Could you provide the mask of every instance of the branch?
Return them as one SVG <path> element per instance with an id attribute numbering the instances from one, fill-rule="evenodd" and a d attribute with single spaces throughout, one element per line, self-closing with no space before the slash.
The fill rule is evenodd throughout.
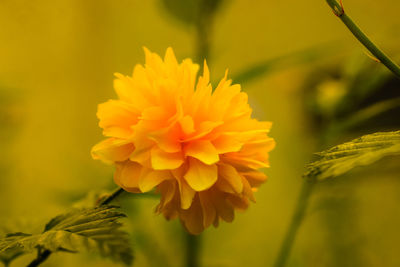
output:
<path id="1" fill-rule="evenodd" d="M 332 9 L 334 14 L 343 22 L 352 33 L 368 50 L 375 57 L 394 74 L 400 78 L 400 69 L 399 65 L 392 60 L 379 48 L 369 39 L 366 35 L 354 22 L 345 12 L 343 7 L 342 0 L 339 3 L 335 0 L 325 0 Z"/>

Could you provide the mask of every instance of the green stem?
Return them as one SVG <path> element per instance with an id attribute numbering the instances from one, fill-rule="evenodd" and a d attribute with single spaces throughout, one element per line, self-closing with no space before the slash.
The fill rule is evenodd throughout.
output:
<path id="1" fill-rule="evenodd" d="M 347 27 L 352 33 L 371 53 L 384 65 L 397 76 L 400 77 L 400 67 L 393 61 L 380 49 L 369 39 L 366 35 L 353 21 L 345 12 L 341 2 L 339 3 L 335 0 L 325 0 L 332 9 L 334 13 Z"/>
<path id="2" fill-rule="evenodd" d="M 209 28 L 209 24 L 207 19 L 202 17 L 198 20 L 198 24 L 196 28 L 196 42 L 197 50 L 196 48 L 197 53 L 196 57 L 196 61 L 201 65 L 202 65 L 205 59 L 209 60 L 209 46 L 210 48 L 209 41 L 209 34 L 207 29 Z"/>
<path id="3" fill-rule="evenodd" d="M 305 215 L 308 204 L 309 199 L 315 184 L 315 181 L 304 181 L 301 190 L 297 203 L 297 205 L 287 232 L 286 233 L 277 258 L 275 262 L 274 267 L 283 267 L 289 258 L 292 247 L 295 240 L 296 235 Z"/>
<path id="4" fill-rule="evenodd" d="M 214 0 L 202 0 L 197 3 L 199 4 L 198 8 L 198 12 L 196 20 L 196 37 L 195 42 L 196 48 L 196 61 L 202 66 L 204 60 L 210 61 L 210 53 L 211 37 L 213 28 L 214 16 L 216 10 L 218 6 L 218 1 Z"/>
<path id="5" fill-rule="evenodd" d="M 186 255 L 186 267 L 198 267 L 200 266 L 199 261 L 199 257 L 200 251 L 199 251 L 201 240 L 201 239 L 200 235 L 192 235 L 188 233 L 186 233 L 186 245 L 187 243 L 186 250 L 187 248 Z"/>
<path id="6" fill-rule="evenodd" d="M 39 250 L 38 256 L 30 263 L 26 266 L 29 267 L 36 267 L 38 266 L 46 260 L 50 256 L 52 252 L 50 250 L 46 250 L 42 251 Z M 109 195 L 103 199 L 99 202 L 98 206 L 101 206 L 109 204 L 112 201 L 124 191 L 122 188 L 117 188 Z"/>
<path id="7" fill-rule="evenodd" d="M 52 252 L 50 250 L 46 250 L 41 253 L 38 254 L 37 258 L 36 258 L 26 267 L 34 267 L 38 266 L 42 263 L 50 256 Z"/>
<path id="8" fill-rule="evenodd" d="M 118 188 L 116 189 L 109 195 L 99 202 L 101 203 L 97 204 L 100 206 L 109 204 L 112 201 L 122 193 L 125 192 L 122 188 Z"/>
<path id="9" fill-rule="evenodd" d="M 202 68 L 205 60 L 207 60 L 210 64 L 210 53 L 211 35 L 213 23 L 214 13 L 218 5 L 218 1 L 214 0 L 202 0 L 198 2 L 198 12 L 196 20 L 195 28 L 196 32 L 195 45 L 196 60 Z M 201 244 L 201 240 L 200 236 L 191 235 L 185 231 L 186 252 L 185 259 L 186 267 L 199 267 L 200 257 Z"/>

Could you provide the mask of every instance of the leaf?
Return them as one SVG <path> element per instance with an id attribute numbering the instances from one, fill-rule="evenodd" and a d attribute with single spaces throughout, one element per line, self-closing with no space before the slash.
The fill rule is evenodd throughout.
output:
<path id="1" fill-rule="evenodd" d="M 215 12 L 224 0 L 161 0 L 163 5 L 169 13 L 182 22 L 186 25 L 194 25 L 198 22 L 199 16 L 205 12 L 209 14 Z"/>
<path id="2" fill-rule="evenodd" d="M 8 266 L 10 262 L 17 258 L 18 257 L 26 253 L 26 251 L 22 248 L 18 246 L 13 248 L 8 249 L 0 254 L 0 261 L 4 263 L 5 266 Z M 0 250 L 1 252 L 2 248 L 8 244 L 8 242 L 13 242 L 14 240 L 18 240 L 31 235 L 27 234 L 21 233 L 12 233 L 14 234 L 9 234 L 4 237 L 4 238 L 0 239 Z"/>
<path id="3" fill-rule="evenodd" d="M 78 252 L 84 250 L 96 252 L 100 253 L 103 257 L 109 257 L 116 261 L 119 261 L 129 265 L 133 262 L 133 255 L 129 240 L 127 233 L 118 229 L 123 225 L 116 220 L 126 216 L 122 213 L 116 210 L 117 206 L 102 206 L 100 207 L 76 210 L 60 215 L 54 218 L 47 224 L 43 233 L 34 235 L 31 235 L 19 233 L 11 234 L 0 240 L 0 256 L 11 251 L 26 253 L 30 253 L 39 248 L 53 252 L 61 251 L 74 252 Z"/>
<path id="4" fill-rule="evenodd" d="M 326 132 L 325 139 L 331 139 L 336 136 L 340 133 L 356 127 L 362 124 L 365 124 L 369 122 L 369 120 L 376 119 L 386 115 L 389 111 L 400 109 L 400 97 L 399 97 L 377 102 L 365 108 L 358 110 L 346 118 L 345 119 L 337 120 L 333 121 Z"/>
<path id="5" fill-rule="evenodd" d="M 187 0 L 162 0 L 162 2 L 167 11 L 177 19 L 186 24 L 191 25 L 196 23 L 197 14 L 197 10 L 199 5 L 198 0 L 189 1 Z"/>
<path id="6" fill-rule="evenodd" d="M 2 245 L 1 240 L 6 239 L 10 241 L 13 240 L 30 235 L 20 232 L 22 230 L 30 232 L 35 232 L 35 233 L 39 231 L 39 221 L 33 220 L 28 220 L 23 218 L 16 220 L 9 220 L 2 217 L 0 228 L 0 250 Z M 7 266 L 14 260 L 25 253 L 23 249 L 17 247 L 14 249 L 10 249 L 3 253 L 0 253 L 0 261 L 4 263 Z"/>
<path id="7" fill-rule="evenodd" d="M 377 161 L 384 157 L 392 155 L 400 155 L 400 131 L 393 132 L 380 132 L 363 136 L 352 141 L 334 147 L 316 154 L 322 158 L 306 166 L 307 169 L 304 175 L 305 178 L 321 180 L 336 177 L 349 171 L 356 167 L 368 165 Z"/>
<path id="8" fill-rule="evenodd" d="M 275 71 L 295 66 L 295 65 L 307 63 L 317 60 L 321 59 L 321 57 L 330 54 L 333 50 L 334 45 L 330 43 L 326 44 L 321 44 L 317 46 L 308 48 L 283 55 L 260 62 L 253 65 L 242 71 L 238 74 L 234 75 L 233 82 L 240 84 L 247 83 L 252 81 L 263 76 L 269 75 Z"/>
<path id="9" fill-rule="evenodd" d="M 80 199 L 79 201 L 75 201 L 75 203 L 71 206 L 74 208 L 80 209 L 81 208 L 90 208 L 94 206 L 98 206 L 102 199 L 110 194 L 107 190 L 100 190 L 96 191 L 92 190 L 94 191 L 89 191 L 84 198 Z"/>

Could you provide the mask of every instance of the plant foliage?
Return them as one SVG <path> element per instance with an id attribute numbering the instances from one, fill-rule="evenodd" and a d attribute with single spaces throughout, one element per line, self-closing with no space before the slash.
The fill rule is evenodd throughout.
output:
<path id="1" fill-rule="evenodd" d="M 55 252 L 61 251 L 70 252 L 79 252 L 84 250 L 92 252 L 97 252 L 104 256 L 123 263 L 127 265 L 131 264 L 133 260 L 133 253 L 129 241 L 128 234 L 119 228 L 123 225 L 117 220 L 126 216 L 118 211 L 116 206 L 102 206 L 98 207 L 76 210 L 60 215 L 52 219 L 45 227 L 43 233 L 37 234 L 15 233 L 7 234 L 4 238 L 0 239 L 0 258 L 4 259 L 8 262 L 20 255 L 33 252 L 38 248 Z"/>
<path id="2" fill-rule="evenodd" d="M 172 16 L 186 25 L 195 25 L 198 21 L 200 15 L 205 11 L 213 13 L 221 6 L 223 0 L 160 0 L 165 8 Z"/>
<path id="3" fill-rule="evenodd" d="M 321 157 L 320 159 L 308 165 L 304 177 L 314 179 L 321 180 L 339 176 L 357 167 L 371 164 L 379 160 L 384 157 L 392 155 L 400 155 L 400 131 L 393 132 L 382 132 L 366 135 L 346 143 L 334 147 L 316 154 Z"/>

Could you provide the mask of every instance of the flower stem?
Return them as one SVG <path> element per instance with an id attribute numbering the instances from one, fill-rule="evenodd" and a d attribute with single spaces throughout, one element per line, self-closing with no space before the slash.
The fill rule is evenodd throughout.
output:
<path id="1" fill-rule="evenodd" d="M 358 40 L 385 66 L 394 74 L 400 78 L 400 69 L 399 65 L 392 60 L 380 49 L 370 40 L 367 36 L 354 22 L 345 12 L 341 0 L 339 4 L 336 0 L 325 0 L 332 9 L 334 13 L 347 27 Z"/>
<path id="2" fill-rule="evenodd" d="M 109 204 L 112 201 L 122 193 L 125 192 L 123 189 L 118 187 L 117 189 L 116 189 L 109 195 L 99 202 L 101 203 L 97 204 L 100 206 Z"/>
<path id="3" fill-rule="evenodd" d="M 201 69 L 206 59 L 210 64 L 210 55 L 211 37 L 212 33 L 215 10 L 217 9 L 219 1 L 215 0 L 199 0 L 198 3 L 198 12 L 195 25 L 196 34 L 195 39 L 195 46 L 196 60 L 200 65 Z M 185 259 L 186 267 L 199 267 L 201 246 L 201 240 L 200 235 L 192 235 L 185 231 L 186 245 L 186 257 Z"/>
<path id="4" fill-rule="evenodd" d="M 42 263 L 50 256 L 52 252 L 50 250 L 46 250 L 38 254 L 37 258 L 36 258 L 26 267 L 34 267 L 38 266 Z"/>
<path id="5" fill-rule="evenodd" d="M 212 41 L 212 37 L 214 22 L 215 13 L 219 6 L 220 6 L 221 0 L 199 0 L 197 9 L 198 8 L 195 26 L 196 31 L 195 42 L 196 62 L 202 66 L 205 59 L 209 62 L 210 60 L 210 49 Z"/>
<path id="6" fill-rule="evenodd" d="M 290 255 L 291 249 L 295 240 L 296 235 L 304 217 L 308 204 L 309 199 L 311 194 L 314 187 L 315 181 L 306 180 L 303 183 L 300 194 L 298 199 L 296 208 L 294 213 L 289 227 L 287 231 L 282 244 L 277 258 L 274 264 L 274 267 L 283 267 L 288 259 Z"/>
<path id="7" fill-rule="evenodd" d="M 52 252 L 50 250 L 46 250 L 42 251 L 39 250 L 38 256 L 29 264 L 28 263 L 27 267 L 36 267 L 38 266 L 46 260 L 50 256 Z M 101 206 L 109 204 L 112 201 L 124 191 L 123 189 L 118 187 L 118 188 L 114 190 L 111 194 L 106 197 L 99 202 L 98 206 Z"/>
<path id="8" fill-rule="evenodd" d="M 200 266 L 199 261 L 199 251 L 201 240 L 201 239 L 200 235 L 194 235 L 187 233 L 186 234 L 186 267 L 198 267 Z"/>

